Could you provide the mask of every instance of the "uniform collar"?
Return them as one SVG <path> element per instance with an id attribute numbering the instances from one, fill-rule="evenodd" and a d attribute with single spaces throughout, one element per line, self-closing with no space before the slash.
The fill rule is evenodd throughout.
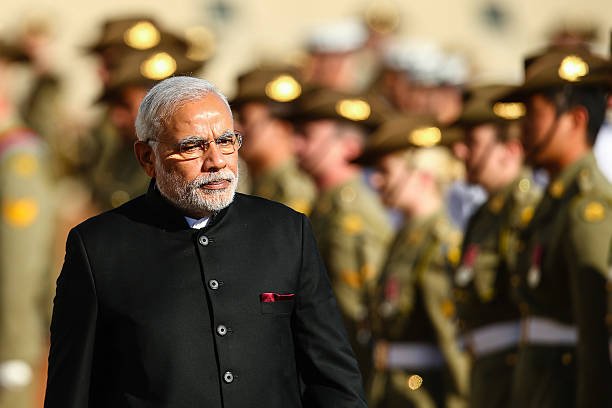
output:
<path id="1" fill-rule="evenodd" d="M 546 191 L 547 194 L 554 199 L 560 199 L 566 195 L 570 187 L 577 178 L 581 171 L 581 170 L 595 166 L 595 158 L 592 152 L 590 152 L 566 168 L 553 180 L 548 184 Z"/>
<path id="2" fill-rule="evenodd" d="M 533 183 L 531 171 L 526 168 L 522 168 L 519 176 L 496 193 L 492 194 L 485 204 L 487 209 L 494 214 L 499 214 L 504 208 L 507 202 L 517 195 L 524 194 L 532 188 L 532 183 Z"/>

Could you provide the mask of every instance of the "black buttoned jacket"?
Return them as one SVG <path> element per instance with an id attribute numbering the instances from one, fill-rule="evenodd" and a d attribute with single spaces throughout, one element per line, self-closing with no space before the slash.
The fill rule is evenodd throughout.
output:
<path id="1" fill-rule="evenodd" d="M 126 407 L 217 408 L 365 407 L 359 371 L 346 336 L 307 218 L 282 205 L 255 197 L 237 194 L 233 203 L 214 217 L 209 226 L 201 230 L 190 229 L 181 213 L 167 202 L 153 186 L 146 194 L 118 208 L 88 220 L 73 229 L 68 236 L 64 265 L 58 280 L 52 321 L 46 408 Z"/>

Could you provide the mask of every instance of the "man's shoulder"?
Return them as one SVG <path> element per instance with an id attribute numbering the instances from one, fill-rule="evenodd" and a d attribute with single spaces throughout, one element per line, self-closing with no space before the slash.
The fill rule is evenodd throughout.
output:
<path id="1" fill-rule="evenodd" d="M 142 195 L 125 203 L 118 207 L 101 213 L 87 219 L 73 228 L 81 234 L 99 234 L 107 232 L 115 232 L 124 225 L 133 223 L 135 215 L 145 216 L 147 209 L 145 196 Z"/>
<path id="2" fill-rule="evenodd" d="M 288 215 L 293 214 L 300 214 L 287 206 L 279 202 L 268 199 L 258 196 L 237 192 L 231 205 L 242 209 L 246 207 L 259 211 L 268 211 L 284 213 Z"/>

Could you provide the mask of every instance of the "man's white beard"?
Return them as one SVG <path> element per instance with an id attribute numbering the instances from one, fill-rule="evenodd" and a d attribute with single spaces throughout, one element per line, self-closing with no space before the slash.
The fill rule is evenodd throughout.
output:
<path id="1" fill-rule="evenodd" d="M 203 174 L 191 181 L 186 181 L 179 176 L 177 172 L 167 172 L 158 162 L 156 165 L 156 183 L 158 188 L 162 195 L 178 208 L 190 215 L 194 215 L 200 217 L 219 211 L 228 206 L 233 200 L 238 182 L 238 176 L 229 169 L 225 168 L 215 172 Z M 207 183 L 222 180 L 226 180 L 231 183 L 226 189 L 216 190 L 207 189 L 203 186 Z"/>

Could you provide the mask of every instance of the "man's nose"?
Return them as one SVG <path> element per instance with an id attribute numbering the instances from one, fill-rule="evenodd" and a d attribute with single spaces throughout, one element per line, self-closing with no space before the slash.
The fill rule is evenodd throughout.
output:
<path id="1" fill-rule="evenodd" d="M 227 164 L 225 155 L 222 153 L 216 143 L 209 143 L 209 149 L 203 154 L 202 171 L 209 172 L 219 170 L 227 166 Z"/>

